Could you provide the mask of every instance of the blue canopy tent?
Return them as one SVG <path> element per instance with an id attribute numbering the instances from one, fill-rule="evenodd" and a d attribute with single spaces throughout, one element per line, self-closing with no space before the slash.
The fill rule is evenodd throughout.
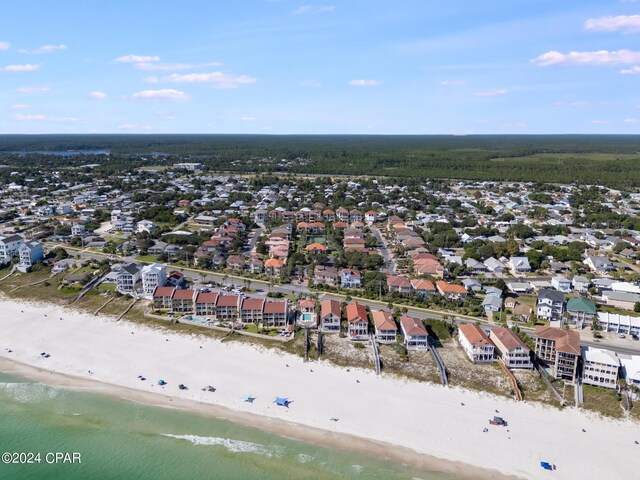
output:
<path id="1" fill-rule="evenodd" d="M 158 385 L 162 386 L 166 385 L 167 382 L 165 380 L 161 379 L 159 379 L 157 383 L 158 383 Z"/>
<path id="2" fill-rule="evenodd" d="M 255 399 L 255 397 L 251 395 L 245 395 L 243 398 L 243 400 L 244 402 L 253 403 L 253 402 Z"/>
<path id="3" fill-rule="evenodd" d="M 553 470 L 553 468 L 551 464 L 547 462 L 543 461 L 540 461 L 540 465 L 543 469 L 548 470 Z"/>
<path id="4" fill-rule="evenodd" d="M 281 397 L 277 397 L 274 401 L 278 406 L 283 406 L 288 408 L 288 407 L 291 402 L 286 398 Z"/>

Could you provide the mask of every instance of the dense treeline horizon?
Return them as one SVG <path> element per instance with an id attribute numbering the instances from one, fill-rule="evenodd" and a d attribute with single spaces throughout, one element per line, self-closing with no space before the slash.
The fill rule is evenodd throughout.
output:
<path id="1" fill-rule="evenodd" d="M 442 135 L 248 135 L 100 134 L 70 135 L 0 135 L 0 163 L 18 167 L 26 163 L 49 168 L 99 162 L 103 167 L 127 164 L 131 166 L 168 164 L 190 156 L 214 170 L 237 172 L 281 172 L 315 174 L 372 175 L 420 179 L 433 178 L 508 181 L 529 181 L 592 184 L 628 188 L 640 186 L 640 135 L 474 135 L 464 136 Z M 67 157 L 43 154 L 16 154 L 12 152 L 103 150 L 109 150 L 110 155 L 75 155 Z M 154 152 L 162 155 L 148 158 Z"/>

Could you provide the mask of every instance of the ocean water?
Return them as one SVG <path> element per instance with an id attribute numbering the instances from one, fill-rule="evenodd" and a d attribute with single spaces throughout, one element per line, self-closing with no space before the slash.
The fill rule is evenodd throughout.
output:
<path id="1" fill-rule="evenodd" d="M 139 405 L 126 400 L 48 386 L 6 374 L 0 373 L 0 454 L 7 452 L 40 453 L 39 463 L 10 464 L 0 463 L 0 479 L 34 480 L 113 479 L 157 480 L 170 479 L 236 479 L 240 480 L 261 479 L 378 479 L 393 480 L 397 479 L 452 480 L 451 476 L 415 470 L 390 462 L 362 455 L 303 443 L 230 422 L 164 408 Z M 57 461 L 73 460 L 73 451 L 80 454 L 80 463 L 56 463 L 55 452 L 70 454 L 68 458 L 60 456 Z"/>

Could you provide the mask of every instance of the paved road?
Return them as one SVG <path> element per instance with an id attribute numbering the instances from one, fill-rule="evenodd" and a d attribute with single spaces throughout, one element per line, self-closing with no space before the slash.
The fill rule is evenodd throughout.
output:
<path id="1" fill-rule="evenodd" d="M 262 228 L 258 228 L 254 230 L 254 234 L 253 236 L 245 248 L 244 251 L 245 254 L 249 254 L 253 253 L 253 249 L 254 249 L 260 236 L 261 236 L 264 229 Z"/>
<path id="2" fill-rule="evenodd" d="M 384 259 L 385 265 L 385 269 L 386 273 L 393 274 L 395 271 L 395 262 L 393 258 L 386 245 L 386 241 L 383 237 L 380 231 L 377 227 L 371 227 L 371 230 L 380 245 L 379 250 Z"/>

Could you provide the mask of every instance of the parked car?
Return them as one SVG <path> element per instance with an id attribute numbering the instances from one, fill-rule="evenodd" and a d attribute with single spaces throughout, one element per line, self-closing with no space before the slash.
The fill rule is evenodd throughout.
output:
<path id="1" fill-rule="evenodd" d="M 625 334 L 620 333 L 619 336 L 619 338 L 623 338 L 622 339 L 626 338 Z"/>

